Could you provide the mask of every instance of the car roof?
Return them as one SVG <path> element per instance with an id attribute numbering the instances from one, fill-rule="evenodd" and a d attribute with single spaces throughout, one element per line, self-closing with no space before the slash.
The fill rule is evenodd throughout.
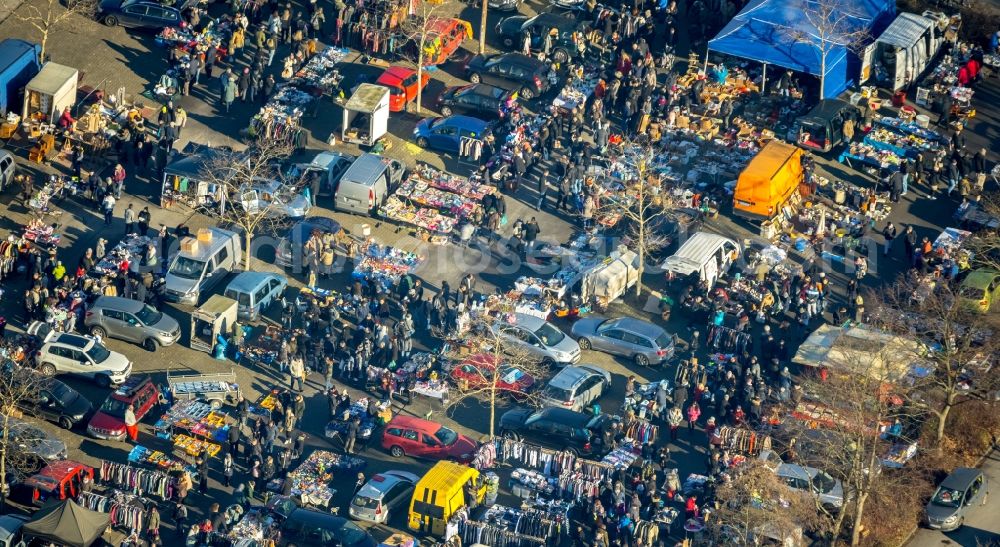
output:
<path id="1" fill-rule="evenodd" d="M 819 473 L 819 470 L 815 468 L 788 463 L 782 463 L 777 466 L 775 472 L 776 474 L 787 477 L 804 478 L 810 479 Z"/>
<path id="2" fill-rule="evenodd" d="M 545 320 L 531 315 L 519 313 L 514 313 L 515 321 L 515 325 L 523 327 L 533 331 L 539 328 L 546 322 Z"/>
<path id="3" fill-rule="evenodd" d="M 144 303 L 135 300 L 122 297 L 112 296 L 101 296 L 94 302 L 94 307 L 102 307 L 130 313 L 135 313 L 143 308 Z"/>
<path id="4" fill-rule="evenodd" d="M 593 417 L 588 414 L 577 412 L 572 410 L 554 407 L 550 407 L 542 410 L 538 414 L 547 419 L 554 420 L 563 423 L 572 427 L 583 427 L 587 425 Z"/>
<path id="5" fill-rule="evenodd" d="M 318 167 L 326 168 L 337 162 L 345 160 L 350 161 L 354 160 L 355 156 L 346 153 L 333 151 L 324 151 L 317 154 L 308 165 Z"/>
<path id="6" fill-rule="evenodd" d="M 955 468 L 942 482 L 939 486 L 955 490 L 965 490 L 977 477 L 981 475 L 981 471 L 974 468 Z"/>
<path id="7" fill-rule="evenodd" d="M 436 431 L 442 426 L 439 423 L 432 421 L 410 416 L 396 415 L 391 420 L 386 426 L 387 427 L 393 426 L 430 431 Z"/>
<path id="8" fill-rule="evenodd" d="M 630 317 L 622 317 L 614 320 L 615 325 L 630 332 L 642 335 L 653 339 L 666 332 L 662 327 L 645 321 Z"/>
<path id="9" fill-rule="evenodd" d="M 0 515 L 0 539 L 5 541 L 11 538 L 31 517 L 17 514 L 7 514 L 5 515 Z"/>
<path id="10" fill-rule="evenodd" d="M 398 483 L 404 480 L 402 477 L 388 473 L 380 473 L 375 475 L 360 489 L 356 495 L 372 499 L 379 499 L 394 486 Z"/>
<path id="11" fill-rule="evenodd" d="M 317 229 L 321 231 L 330 232 L 335 234 L 340 232 L 342 228 L 341 224 L 336 220 L 325 217 L 315 216 L 311 216 L 297 222 L 290 231 L 290 234 L 293 234 L 295 230 L 302 230 L 303 244 L 308 238 L 309 234 L 313 229 Z"/>
<path id="12" fill-rule="evenodd" d="M 95 343 L 95 339 L 80 335 L 68 333 L 62 333 L 52 341 L 55 343 L 83 350 L 93 343 Z"/>
<path id="13" fill-rule="evenodd" d="M 459 115 L 453 115 L 442 118 L 439 118 L 437 123 L 447 126 L 451 126 L 473 130 L 478 133 L 485 131 L 489 124 L 485 121 L 471 116 Z"/>
<path id="14" fill-rule="evenodd" d="M 508 91 L 502 88 L 488 84 L 479 83 L 477 84 L 470 84 L 463 86 L 456 90 L 456 94 L 463 94 L 468 93 L 490 97 L 498 98 L 508 93 Z"/>
<path id="15" fill-rule="evenodd" d="M 287 518 L 285 522 L 295 520 L 323 528 L 332 531 L 336 531 L 341 529 L 348 522 L 346 518 L 326 513 L 311 510 L 300 507 L 292 511 Z"/>
<path id="16" fill-rule="evenodd" d="M 379 84 L 394 85 L 403 81 L 413 75 L 416 71 L 409 68 L 398 66 L 390 66 L 378 78 L 375 83 Z"/>
<path id="17" fill-rule="evenodd" d="M 248 292 L 254 290 L 263 282 L 272 278 L 280 278 L 281 276 L 272 273 L 252 271 L 245 271 L 237 275 L 227 286 L 226 290 L 234 290 L 244 292 Z"/>
<path id="18" fill-rule="evenodd" d="M 550 386 L 562 388 L 569 388 L 574 386 L 586 379 L 599 374 L 591 370 L 575 366 L 566 366 L 555 375 L 549 382 Z"/>
<path id="19" fill-rule="evenodd" d="M 544 63 L 533 57 L 527 56 L 521 53 L 502 53 L 487 59 L 488 61 L 503 60 L 512 63 L 531 67 L 536 70 L 542 67 Z"/>
<path id="20" fill-rule="evenodd" d="M 47 488 L 51 489 L 63 479 L 69 475 L 75 473 L 78 469 L 90 467 L 82 463 L 71 460 L 59 460 L 49 464 L 35 475 L 24 481 L 24 484 L 29 486 Z"/>
<path id="21" fill-rule="evenodd" d="M 570 27 L 574 27 L 578 24 L 576 20 L 549 12 L 543 12 L 528 20 L 525 22 L 531 22 L 534 24 L 543 24 L 548 27 L 565 28 Z"/>
<path id="22" fill-rule="evenodd" d="M 995 279 L 1000 276 L 1000 272 L 988 269 L 978 269 L 969 273 L 962 282 L 963 286 L 978 288 L 986 288 Z"/>
<path id="23" fill-rule="evenodd" d="M 151 377 L 144 375 L 132 375 L 125 380 L 125 382 L 118 386 L 116 390 L 108 396 L 112 398 L 123 401 L 131 401 L 139 391 L 147 384 L 152 383 Z"/>

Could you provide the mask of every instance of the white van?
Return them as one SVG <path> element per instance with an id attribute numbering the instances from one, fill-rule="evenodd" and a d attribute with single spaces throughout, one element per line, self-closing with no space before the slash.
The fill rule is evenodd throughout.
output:
<path id="1" fill-rule="evenodd" d="M 208 242 L 195 240 L 193 246 L 185 249 L 185 245 L 192 245 L 186 238 L 181 243 L 181 249 L 171 262 L 166 274 L 164 296 L 167 300 L 196 305 L 201 295 L 208 292 L 214 286 L 226 278 L 229 273 L 236 270 L 242 259 L 241 237 L 234 232 L 213 227 L 208 229 L 211 236 Z"/>
<path id="2" fill-rule="evenodd" d="M 405 173 L 405 166 L 397 160 L 368 153 L 364 153 L 354 160 L 340 178 L 335 191 L 334 206 L 336 210 L 363 215 L 371 215 L 376 212 L 391 192 L 395 190 Z"/>
<path id="3" fill-rule="evenodd" d="M 704 232 L 697 232 L 681 245 L 675 254 L 667 258 L 662 266 L 663 269 L 678 276 L 689 276 L 697 272 L 699 279 L 706 281 L 709 287 L 713 287 L 721 275 L 725 274 L 741 255 L 741 249 L 738 243 L 733 240 L 720 235 Z"/>
<path id="4" fill-rule="evenodd" d="M 943 42 L 943 35 L 939 32 L 937 22 L 924 16 L 902 12 L 898 16 L 874 42 L 865 48 L 860 81 L 864 83 L 869 77 L 874 77 L 875 82 L 880 86 L 895 91 L 908 87 L 919 79 L 928 66 L 934 59 Z"/>

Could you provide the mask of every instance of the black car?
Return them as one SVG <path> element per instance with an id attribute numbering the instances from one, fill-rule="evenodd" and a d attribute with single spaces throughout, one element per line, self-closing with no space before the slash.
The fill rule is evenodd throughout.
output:
<path id="1" fill-rule="evenodd" d="M 92 402 L 59 380 L 42 376 L 32 371 L 22 370 L 16 373 L 10 384 L 10 389 L 23 390 L 24 394 L 17 398 L 16 406 L 25 414 L 50 421 L 65 429 L 70 429 L 79 423 L 85 422 L 93 412 Z"/>
<path id="2" fill-rule="evenodd" d="M 487 84 L 480 83 L 461 86 L 455 86 L 446 88 L 437 100 L 437 106 L 442 116 L 449 116 L 453 114 L 461 114 L 470 115 L 484 119 L 499 117 L 501 107 L 509 98 L 512 92 Z"/>
<path id="3" fill-rule="evenodd" d="M 337 545 L 343 547 L 376 547 L 377 543 L 370 534 L 346 518 L 303 508 L 295 508 L 294 503 L 286 500 L 283 507 L 274 511 L 279 517 L 283 517 L 279 547 L 303 547 L 321 545 Z"/>
<path id="4" fill-rule="evenodd" d="M 522 49 L 525 33 L 531 36 L 531 50 L 535 52 L 543 49 L 546 35 L 556 28 L 557 34 L 552 37 L 550 55 L 555 62 L 563 63 L 567 61 L 575 49 L 575 45 L 573 41 L 573 33 L 582 26 L 576 20 L 551 13 L 543 13 L 530 18 L 526 16 L 514 16 L 501 20 L 496 27 L 496 32 L 502 45 L 507 49 L 515 48 Z"/>
<path id="5" fill-rule="evenodd" d="M 520 408 L 508 411 L 500 417 L 500 434 L 511 440 L 527 440 L 539 445 L 556 450 L 566 450 L 575 454 L 599 456 L 606 452 L 600 445 L 599 440 L 605 427 L 609 424 L 609 418 L 605 415 L 594 416 L 566 409 L 553 407 L 544 409 L 536 412 L 532 409 Z"/>
<path id="6" fill-rule="evenodd" d="M 520 96 L 525 99 L 531 99 L 547 91 L 550 86 L 549 74 L 551 70 L 548 64 L 531 57 L 518 53 L 508 53 L 491 55 L 476 55 L 471 58 L 465 68 L 466 75 L 469 81 L 473 83 L 485 82 L 508 90 L 519 90 Z"/>
<path id="7" fill-rule="evenodd" d="M 121 26 L 133 28 L 163 29 L 169 27 L 179 27 L 182 21 L 181 10 L 187 7 L 188 3 L 184 1 L 176 7 L 164 5 L 158 2 L 143 0 L 101 0 L 97 12 L 97 18 L 107 26 Z"/>

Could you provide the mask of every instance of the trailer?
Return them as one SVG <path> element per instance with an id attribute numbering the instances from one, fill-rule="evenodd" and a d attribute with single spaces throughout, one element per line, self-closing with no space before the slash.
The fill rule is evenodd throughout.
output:
<path id="1" fill-rule="evenodd" d="M 226 404 L 235 405 L 242 394 L 235 371 L 231 369 L 230 373 L 206 373 L 171 376 L 168 371 L 167 380 L 167 385 L 175 402 L 195 399 L 207 402 L 214 411 Z"/>

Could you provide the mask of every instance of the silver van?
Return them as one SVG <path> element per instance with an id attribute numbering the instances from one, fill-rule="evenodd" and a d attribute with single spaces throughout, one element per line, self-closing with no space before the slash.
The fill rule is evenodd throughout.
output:
<path id="1" fill-rule="evenodd" d="M 365 153 L 353 161 L 341 177 L 335 191 L 334 208 L 338 210 L 357 214 L 372 215 L 399 183 L 406 168 L 398 161 L 372 154 Z"/>
<path id="2" fill-rule="evenodd" d="M 280 300 L 287 286 L 287 279 L 283 276 L 275 274 L 262 272 L 242 272 L 235 277 L 225 289 L 224 296 L 237 301 L 238 319 L 246 321 L 256 321 L 267 308 Z"/>
<path id="3" fill-rule="evenodd" d="M 194 249 L 184 250 L 184 239 L 180 251 L 172 260 L 165 277 L 164 296 L 167 300 L 196 305 L 201 295 L 207 292 L 220 282 L 231 272 L 236 270 L 242 259 L 241 237 L 234 232 L 213 227 L 208 229 L 211 233 L 211 242 L 198 242 Z"/>
<path id="4" fill-rule="evenodd" d="M 697 232 L 681 245 L 677 252 L 665 260 L 662 267 L 666 271 L 679 276 L 689 276 L 697 273 L 698 278 L 707 282 L 708 286 L 712 288 L 721 276 L 725 274 L 737 260 L 742 252 L 738 243 L 733 240 L 720 235 L 704 232 Z"/>
<path id="5" fill-rule="evenodd" d="M 4 150 L 0 150 L 0 192 L 4 191 L 13 181 L 16 171 L 17 166 L 14 157 L 11 152 Z"/>
<path id="6" fill-rule="evenodd" d="M 180 326 L 175 319 L 142 302 L 120 297 L 100 296 L 87 311 L 84 323 L 92 335 L 104 338 L 110 337 L 141 344 L 147 351 L 154 351 L 161 346 L 170 346 L 180 338 Z"/>

